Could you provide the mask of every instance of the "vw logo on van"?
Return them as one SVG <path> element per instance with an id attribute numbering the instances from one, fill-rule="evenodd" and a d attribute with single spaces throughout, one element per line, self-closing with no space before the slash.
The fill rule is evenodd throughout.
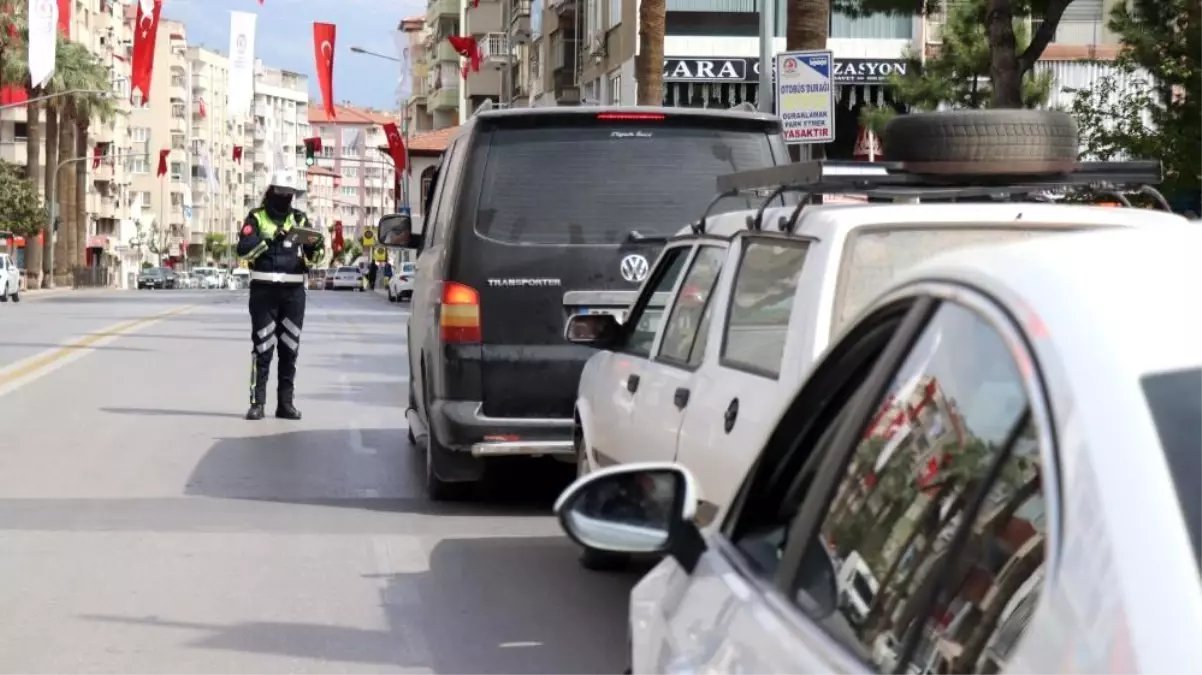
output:
<path id="1" fill-rule="evenodd" d="M 649 264 L 646 257 L 634 253 L 623 258 L 620 263 L 620 273 L 623 279 L 629 282 L 634 283 L 643 281 L 646 277 L 649 271 Z"/>

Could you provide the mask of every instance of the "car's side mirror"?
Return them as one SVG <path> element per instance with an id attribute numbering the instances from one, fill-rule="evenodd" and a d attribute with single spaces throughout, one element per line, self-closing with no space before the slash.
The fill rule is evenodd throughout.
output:
<path id="1" fill-rule="evenodd" d="M 600 349 L 605 349 L 615 344 L 621 332 L 621 327 L 615 316 L 607 314 L 580 314 L 571 316 L 566 323 L 565 332 L 565 338 L 568 342 L 590 346 Z"/>
<path id="2" fill-rule="evenodd" d="M 688 572 L 693 570 L 706 545 L 694 523 L 697 502 L 695 482 L 688 469 L 673 463 L 649 462 L 619 465 L 595 471 L 577 480 L 562 493 L 553 508 L 561 526 L 570 539 L 584 547 L 606 552 L 632 554 L 671 554 Z"/>
<path id="3" fill-rule="evenodd" d="M 391 214 L 382 217 L 378 222 L 377 228 L 379 241 L 385 247 L 397 248 L 416 249 L 421 247 L 422 235 L 413 232 L 411 217 L 407 214 Z"/>

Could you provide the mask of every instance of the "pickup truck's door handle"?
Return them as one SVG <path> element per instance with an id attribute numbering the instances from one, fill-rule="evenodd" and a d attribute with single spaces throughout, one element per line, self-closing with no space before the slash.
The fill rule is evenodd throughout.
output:
<path id="1" fill-rule="evenodd" d="M 674 403 L 678 409 L 682 409 L 686 407 L 688 403 L 690 394 L 690 390 L 686 388 L 677 388 L 674 395 Z"/>
<path id="2" fill-rule="evenodd" d="M 627 391 L 633 394 L 638 390 L 640 379 L 639 375 L 635 374 L 629 375 L 626 384 Z"/>

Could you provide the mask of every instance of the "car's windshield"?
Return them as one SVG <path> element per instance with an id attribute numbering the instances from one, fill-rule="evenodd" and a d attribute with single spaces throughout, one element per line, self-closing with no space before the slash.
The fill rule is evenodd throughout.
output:
<path id="1" fill-rule="evenodd" d="M 976 245 L 1005 243 L 1031 237 L 1080 229 L 1080 226 L 1035 223 L 1025 226 L 988 226 L 951 223 L 939 226 L 903 224 L 876 226 L 855 231 L 847 238 L 835 297 L 836 302 L 830 335 L 837 335 L 839 331 L 907 269 L 941 254 Z"/>
<path id="2" fill-rule="evenodd" d="M 407 262 L 401 265 L 401 272 L 406 273 L 412 273 L 415 268 L 415 264 Z"/>
<path id="3" fill-rule="evenodd" d="M 357 268 L 353 267 L 342 267 L 338 268 L 338 273 L 353 273 L 357 272 Z"/>
<path id="4" fill-rule="evenodd" d="M 632 230 L 645 234 L 671 234 L 698 218 L 714 196 L 717 176 L 767 166 L 783 159 L 783 145 L 764 123 L 749 124 L 744 120 L 717 118 L 703 122 L 671 123 L 654 119 L 646 121 L 598 121 L 570 126 L 498 129 L 484 135 L 486 157 L 475 227 L 479 235 L 504 243 L 571 245 L 614 245 L 624 241 Z M 750 207 L 749 199 L 726 199 L 713 209 L 715 213 Z"/>
<path id="5" fill-rule="evenodd" d="M 1141 379 L 1141 384 L 1160 442 L 1192 545 L 1196 564 L 1202 572 L 1202 472 L 1202 385 L 1202 368 L 1190 368 L 1175 371 L 1150 374 Z"/>

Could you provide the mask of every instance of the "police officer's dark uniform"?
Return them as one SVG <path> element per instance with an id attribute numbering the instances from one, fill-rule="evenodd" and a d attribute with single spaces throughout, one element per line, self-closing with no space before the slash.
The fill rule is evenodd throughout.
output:
<path id="1" fill-rule="evenodd" d="M 252 365 L 250 378 L 250 407 L 246 415 L 247 420 L 263 419 L 271 361 L 276 347 L 280 349 L 279 362 L 276 417 L 297 420 L 302 416 L 293 404 L 296 363 L 305 311 L 305 282 L 308 269 L 321 263 L 324 253 L 324 241 L 302 248 L 284 237 L 294 227 L 309 227 L 307 215 L 291 207 L 295 191 L 290 173 L 277 173 L 268 188 L 261 207 L 251 211 L 240 232 L 237 249 L 240 259 L 248 262 L 250 267 L 249 304 L 252 326 Z"/>

